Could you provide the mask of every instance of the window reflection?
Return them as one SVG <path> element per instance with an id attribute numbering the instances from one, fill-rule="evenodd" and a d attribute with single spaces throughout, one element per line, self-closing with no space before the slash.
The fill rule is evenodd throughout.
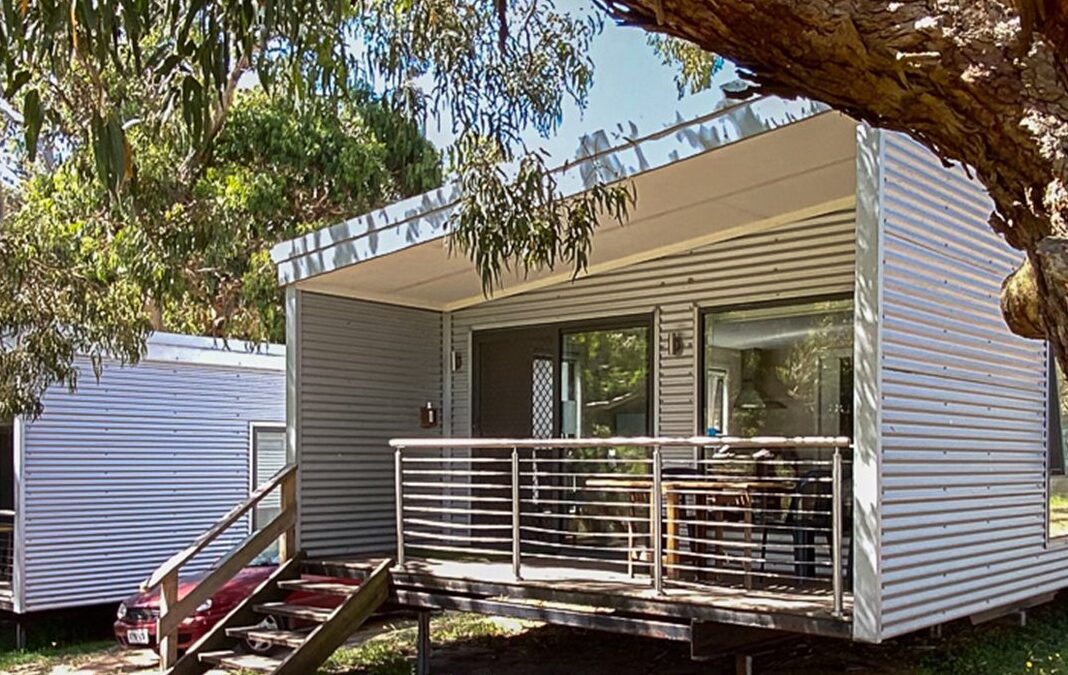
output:
<path id="1" fill-rule="evenodd" d="M 852 435 L 853 363 L 853 313 L 850 299 L 709 314 L 705 316 L 704 424 L 709 435 L 724 434 L 743 436 Z"/>
<path id="2" fill-rule="evenodd" d="M 648 329 L 642 327 L 571 332 L 563 335 L 561 370 L 562 431 L 565 437 L 643 436 L 648 432 Z"/>
<path id="3" fill-rule="evenodd" d="M 1055 375 L 1051 379 L 1051 410 L 1049 436 L 1048 484 L 1049 488 L 1049 537 L 1063 537 L 1068 535 L 1068 478 L 1065 474 L 1065 452 L 1066 442 L 1064 421 L 1068 418 L 1068 388 L 1065 376 L 1060 367 L 1054 365 L 1051 369 Z"/>

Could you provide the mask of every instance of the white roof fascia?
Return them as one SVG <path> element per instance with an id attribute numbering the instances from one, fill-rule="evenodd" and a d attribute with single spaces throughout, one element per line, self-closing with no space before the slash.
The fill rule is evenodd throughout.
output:
<path id="1" fill-rule="evenodd" d="M 251 369 L 284 371 L 286 364 L 286 350 L 285 345 L 256 343 L 243 340 L 193 336 L 159 332 L 151 335 L 148 341 L 147 353 L 141 361 L 187 363 L 204 365 Z"/>
<path id="2" fill-rule="evenodd" d="M 823 104 L 803 99 L 789 101 L 775 97 L 760 97 L 741 102 L 726 100 L 710 113 L 688 120 L 677 118 L 676 123 L 641 137 L 635 124 L 619 125 L 615 130 L 602 130 L 583 137 L 579 158 L 556 169 L 558 188 L 565 197 L 577 195 L 598 183 L 622 180 L 828 112 L 830 108 Z M 451 213 L 457 205 L 458 187 L 453 182 L 438 189 L 400 201 L 383 208 L 279 244 L 272 248 L 271 257 L 278 266 L 279 283 L 284 286 L 446 236 Z"/>

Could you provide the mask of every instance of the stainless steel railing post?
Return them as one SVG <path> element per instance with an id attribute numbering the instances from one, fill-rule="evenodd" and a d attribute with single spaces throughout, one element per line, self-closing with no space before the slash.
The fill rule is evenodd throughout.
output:
<path id="1" fill-rule="evenodd" d="M 521 580 L 521 544 L 520 477 L 518 448 L 513 447 L 511 457 L 512 495 L 512 557 L 513 573 L 516 580 Z"/>
<path id="2" fill-rule="evenodd" d="M 663 593 L 663 538 L 662 534 L 663 502 L 662 479 L 662 456 L 660 446 L 655 446 L 653 452 L 653 484 L 651 504 L 652 513 L 651 517 L 653 544 L 653 558 L 652 563 L 654 588 L 657 593 Z"/>
<path id="3" fill-rule="evenodd" d="M 831 553 L 833 574 L 832 581 L 833 599 L 834 605 L 833 612 L 835 617 L 842 618 L 844 611 L 842 555 L 843 535 L 843 523 L 842 512 L 843 508 L 842 479 L 842 463 L 841 448 L 836 446 L 834 450 L 832 469 L 832 549 Z"/>
<path id="4" fill-rule="evenodd" d="M 405 565 L 405 560 L 404 531 L 403 512 L 403 477 L 402 454 L 403 448 L 399 446 L 395 450 L 395 476 L 396 524 L 397 565 Z"/>

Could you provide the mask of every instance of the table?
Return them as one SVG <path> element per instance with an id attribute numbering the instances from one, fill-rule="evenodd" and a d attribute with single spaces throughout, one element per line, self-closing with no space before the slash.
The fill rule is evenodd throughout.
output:
<path id="1" fill-rule="evenodd" d="M 678 562 L 679 499 L 682 495 L 681 491 L 695 491 L 695 506 L 700 508 L 710 504 L 728 506 L 738 506 L 742 508 L 745 527 L 743 536 L 747 553 L 743 563 L 744 583 L 747 589 L 752 588 L 751 567 L 753 508 L 753 492 L 789 492 L 795 488 L 795 481 L 759 479 L 754 478 L 749 479 L 743 478 L 739 480 L 694 478 L 661 480 L 661 487 L 664 497 L 667 541 L 665 562 L 670 576 L 678 571 L 674 567 Z M 637 503 L 642 491 L 649 491 L 650 519 L 661 516 L 655 512 L 653 496 L 654 481 L 648 478 L 603 478 L 586 480 L 585 486 L 592 488 L 611 488 L 637 490 L 629 493 L 631 504 Z M 715 518 L 720 524 L 716 525 L 715 551 L 722 552 L 723 530 L 723 511 L 714 511 Z M 633 576 L 631 560 L 634 538 L 632 521 L 628 520 L 628 569 Z M 704 526 L 695 526 L 694 544 L 704 548 L 707 544 Z M 655 531 L 655 527 L 650 526 L 650 532 Z"/>

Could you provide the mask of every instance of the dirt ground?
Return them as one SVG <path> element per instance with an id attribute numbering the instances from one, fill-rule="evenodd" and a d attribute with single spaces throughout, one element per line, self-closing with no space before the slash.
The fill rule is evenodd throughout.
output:
<path id="1" fill-rule="evenodd" d="M 586 675 L 704 675 L 733 672 L 732 663 L 701 663 L 692 661 L 686 644 L 538 625 L 515 635 L 478 639 L 438 646 L 432 655 L 432 672 L 436 675 L 571 675 L 579 673 Z M 824 675 L 828 673 L 870 673 L 874 675 L 897 675 L 902 672 L 889 666 L 884 652 L 831 640 L 799 640 L 756 656 L 756 672 L 769 675 Z M 80 657 L 77 663 L 44 667 L 24 666 L 10 671 L 12 675 L 145 675 L 156 672 L 156 656 L 147 650 L 122 650 L 114 647 L 95 656 Z"/>
<path id="2" fill-rule="evenodd" d="M 74 663 L 47 666 L 29 665 L 16 667 L 9 671 L 0 671 L 14 675 L 101 675 L 143 673 L 158 673 L 158 657 L 150 650 L 123 650 L 116 646 L 100 653 L 77 658 Z"/>
<path id="3" fill-rule="evenodd" d="M 508 638 L 497 638 L 478 644 L 456 644 L 435 651 L 432 660 L 432 670 L 435 674 L 496 675 L 504 673 L 511 675 L 644 675 L 708 675 L 718 673 L 733 673 L 733 661 L 696 662 L 690 659 L 688 644 L 544 626 Z M 898 675 L 903 672 L 890 666 L 882 650 L 871 651 L 861 646 L 848 646 L 840 641 L 800 639 L 755 656 L 755 671 L 764 675 L 825 675 L 829 673 L 869 673 L 873 675 Z"/>

